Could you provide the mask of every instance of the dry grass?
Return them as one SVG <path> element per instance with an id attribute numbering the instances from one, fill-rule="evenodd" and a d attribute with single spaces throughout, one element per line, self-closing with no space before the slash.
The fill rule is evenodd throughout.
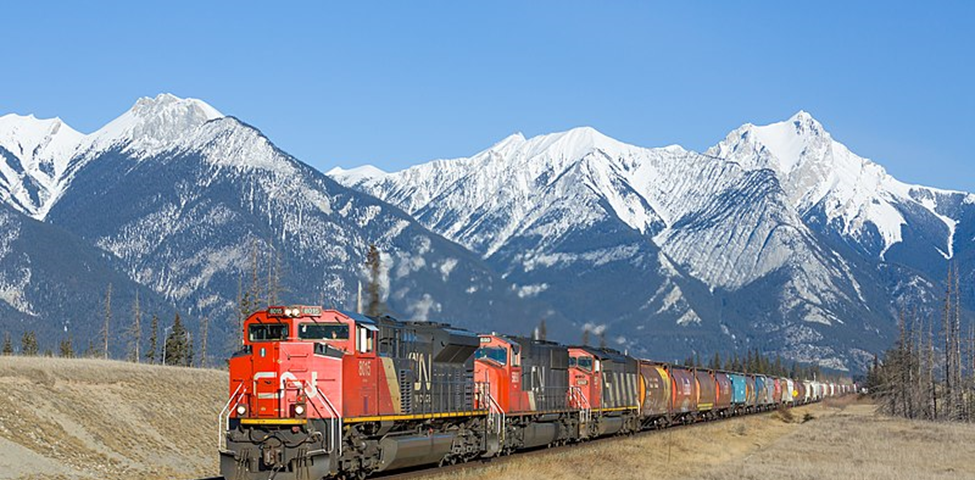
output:
<path id="1" fill-rule="evenodd" d="M 225 401 L 228 375 L 221 371 L 139 365 L 105 360 L 1 357 L 0 365 L 0 479 L 33 478 L 96 479 L 160 479 L 183 478 L 214 474 L 218 470 L 216 454 L 217 416 Z"/>
<path id="2" fill-rule="evenodd" d="M 856 479 L 936 479 L 975 478 L 975 426 L 914 422 L 877 416 L 870 405 L 850 398 L 784 411 L 576 447 L 477 466 L 447 474 L 433 475 L 433 479 L 521 480 L 527 478 L 576 479 L 699 479 L 714 480 L 788 478 L 795 480 L 839 478 Z M 216 474 L 216 418 L 225 401 L 227 376 L 223 371 L 170 368 L 97 360 L 0 357 L 0 479 L 184 479 Z"/>
<path id="3" fill-rule="evenodd" d="M 788 414 L 774 413 L 733 419 L 710 424 L 590 445 L 581 445 L 567 450 L 513 459 L 507 462 L 474 467 L 450 474 L 430 477 L 437 480 L 458 479 L 519 480 L 526 478 L 614 480 L 639 479 L 691 479 L 724 480 L 786 478 L 795 480 L 814 479 L 949 479 L 975 478 L 975 465 L 970 460 L 975 453 L 975 426 L 922 423 L 878 417 L 872 405 L 849 398 L 794 409 Z"/>
<path id="4" fill-rule="evenodd" d="M 975 454 L 975 425 L 952 424 L 910 421 L 879 416 L 874 411 L 874 406 L 868 403 L 854 403 L 825 417 L 808 422 L 765 449 L 704 473 L 699 477 L 709 480 L 788 478 L 796 480 L 833 478 L 856 479 L 975 479 L 975 465 L 970 461 Z"/>

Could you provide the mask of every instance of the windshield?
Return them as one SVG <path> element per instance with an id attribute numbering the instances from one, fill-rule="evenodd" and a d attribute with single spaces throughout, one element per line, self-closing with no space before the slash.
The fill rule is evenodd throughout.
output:
<path id="1" fill-rule="evenodd" d="M 252 324 L 249 328 L 249 340 L 252 342 L 278 341 L 287 340 L 288 336 L 288 325 L 283 323 L 273 323 L 269 324 Z"/>
<path id="2" fill-rule="evenodd" d="M 591 371 L 592 369 L 593 361 L 592 357 L 585 356 L 579 357 L 571 359 L 571 364 L 580 368 L 587 371 Z"/>
<path id="3" fill-rule="evenodd" d="M 475 360 L 486 359 L 497 363 L 501 365 L 506 365 L 507 361 L 507 354 L 506 349 L 495 347 L 481 347 L 475 353 Z"/>
<path id="4" fill-rule="evenodd" d="M 349 337 L 349 325 L 332 323 L 305 323 L 298 326 L 298 335 L 300 339 L 307 340 L 347 340 Z"/>

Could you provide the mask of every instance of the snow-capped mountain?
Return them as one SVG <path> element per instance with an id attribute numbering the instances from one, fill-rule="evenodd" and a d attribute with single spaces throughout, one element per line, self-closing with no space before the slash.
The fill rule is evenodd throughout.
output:
<path id="1" fill-rule="evenodd" d="M 38 119 L 33 116 L 20 116 L 13 113 L 0 117 L 0 199 L 17 210 L 35 218 L 42 218 L 53 201 L 60 193 L 70 160 L 85 136 L 71 128 L 58 119 Z"/>
<path id="2" fill-rule="evenodd" d="M 211 335 L 222 334 L 229 349 L 239 334 L 233 332 L 237 295 L 253 283 L 255 260 L 261 299 L 276 298 L 278 303 L 299 302 L 354 309 L 358 279 L 362 278 L 368 244 L 376 243 L 384 253 L 386 293 L 391 311 L 404 319 L 448 321 L 463 326 L 495 325 L 498 330 L 524 331 L 526 316 L 534 326 L 541 317 L 559 320 L 559 314 L 537 301 L 520 298 L 514 288 L 469 251 L 424 228 L 398 208 L 343 186 L 278 149 L 256 129 L 199 101 L 164 95 L 139 100 L 132 109 L 93 134 L 81 136 L 69 158 L 57 160 L 67 166 L 57 179 L 60 189 L 48 205 L 30 212 L 45 222 L 76 234 L 114 259 L 121 273 L 167 300 L 194 324 L 203 316 L 211 318 Z M 280 288 L 268 291 L 269 277 L 280 277 Z"/>
<path id="3" fill-rule="evenodd" d="M 743 125 L 703 154 L 678 147 L 648 148 L 625 144 L 587 127 L 531 138 L 516 134 L 471 157 L 435 161 L 390 174 L 370 166 L 322 174 L 282 151 L 255 128 L 200 101 L 165 94 L 138 100 L 130 110 L 92 134 L 81 134 L 60 121 L 13 115 L 0 116 L 0 327 L 17 335 L 28 327 L 45 332 L 52 348 L 66 334 L 79 345 L 98 335 L 105 287 L 112 282 L 116 312 L 126 311 L 138 290 L 146 311 L 166 317 L 179 310 L 192 326 L 204 316 L 211 318 L 211 352 L 233 347 L 236 298 L 257 280 L 262 298 L 352 308 L 368 245 L 375 242 L 383 252 L 384 292 L 392 312 L 405 319 L 446 321 L 476 329 L 527 334 L 544 317 L 555 340 L 577 341 L 583 328 L 605 336 L 610 344 L 661 360 L 755 346 L 790 359 L 855 370 L 892 341 L 897 310 L 936 311 L 948 258 L 968 273 L 975 261 L 975 195 L 900 183 L 877 164 L 850 152 L 805 111 L 770 126 Z M 972 292 L 966 289 L 963 302 L 971 307 Z M 975 282 L 967 273 L 962 286 Z"/>
<path id="4" fill-rule="evenodd" d="M 889 342 L 895 309 L 904 303 L 933 302 L 946 259 L 957 251 L 954 231 L 972 197 L 957 193 L 905 185 L 836 141 L 808 114 L 802 111 L 788 121 L 763 127 L 744 125 L 704 155 L 675 146 L 649 149 L 620 143 L 588 127 L 528 139 L 516 134 L 469 158 L 438 160 L 394 173 L 363 169 L 329 171 L 334 178 L 403 208 L 429 228 L 474 250 L 528 294 L 556 305 L 566 305 L 579 325 L 609 325 L 608 330 L 622 345 L 683 357 L 689 347 L 705 352 L 724 347 L 721 342 L 776 351 L 793 358 L 839 368 L 856 367 Z"/>
<path id="5" fill-rule="evenodd" d="M 953 256 L 954 232 L 957 220 L 949 216 L 951 209 L 938 200 L 959 196 L 971 198 L 967 194 L 905 184 L 891 177 L 880 165 L 854 154 L 844 145 L 834 140 L 821 124 L 805 112 L 800 112 L 787 121 L 759 127 L 747 124 L 732 132 L 720 143 L 707 151 L 709 155 L 737 162 L 747 169 L 767 168 L 775 172 L 788 196 L 789 203 L 801 214 L 820 215 L 822 221 L 839 234 L 862 246 L 867 254 L 883 259 L 888 249 L 903 241 L 902 227 L 909 224 L 910 214 L 903 209 L 919 209 L 915 214 L 927 215 L 929 220 L 944 223 L 930 239 L 944 258 L 949 259 Z"/>

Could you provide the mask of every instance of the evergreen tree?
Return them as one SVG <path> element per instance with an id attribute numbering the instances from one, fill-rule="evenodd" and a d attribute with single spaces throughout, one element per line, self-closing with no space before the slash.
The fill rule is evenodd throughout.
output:
<path id="1" fill-rule="evenodd" d="M 87 348 L 84 353 L 84 357 L 89 358 L 95 358 L 97 354 L 93 340 L 89 339 Z"/>
<path id="2" fill-rule="evenodd" d="M 584 328 L 582 333 L 582 337 L 581 341 L 583 346 L 587 346 L 589 345 L 590 337 L 590 333 L 588 328 Z"/>
<path id="3" fill-rule="evenodd" d="M 723 365 L 720 356 L 720 354 L 716 351 L 710 365 L 710 368 L 715 370 L 719 370 L 723 368 Z"/>
<path id="4" fill-rule="evenodd" d="M 4 332 L 4 340 L 2 350 L 2 354 L 5 356 L 9 356 L 14 354 L 13 346 L 9 332 Z"/>
<path id="5" fill-rule="evenodd" d="M 158 317 L 154 314 L 151 321 L 150 328 L 149 348 L 145 354 L 145 359 L 151 364 L 156 363 L 157 357 L 157 353 L 159 349 L 158 338 Z"/>
<path id="6" fill-rule="evenodd" d="M 540 322 L 538 328 L 538 338 L 541 340 L 546 340 L 547 338 L 547 327 L 544 317 Z"/>
<path id="7" fill-rule="evenodd" d="M 21 349 L 22 355 L 29 356 L 34 356 L 38 355 L 39 349 L 35 333 L 32 331 L 28 331 L 23 334 L 21 342 Z"/>
<path id="8" fill-rule="evenodd" d="M 62 339 L 59 345 L 59 356 L 63 358 L 74 358 L 74 353 L 71 339 L 70 337 L 66 339 Z"/>
<path id="9" fill-rule="evenodd" d="M 188 333 L 183 325 L 179 314 L 177 313 L 171 330 L 165 340 L 163 362 L 166 365 L 186 365 L 186 362 L 192 358 Z"/>

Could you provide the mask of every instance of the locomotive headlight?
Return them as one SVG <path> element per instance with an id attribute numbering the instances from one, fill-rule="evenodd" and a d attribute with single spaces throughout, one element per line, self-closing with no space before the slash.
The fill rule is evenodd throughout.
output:
<path id="1" fill-rule="evenodd" d="M 246 414 L 247 409 L 246 405 L 242 404 L 241 404 L 237 406 L 236 411 L 238 415 L 238 416 L 242 416 Z"/>
<path id="2" fill-rule="evenodd" d="M 284 311 L 284 315 L 289 317 L 292 316 L 292 310 L 288 308 L 285 308 Z"/>
<path id="3" fill-rule="evenodd" d="M 297 405 L 296 405 L 294 410 L 296 415 L 300 416 L 304 414 L 305 410 L 305 409 L 304 405 L 299 404 Z"/>

